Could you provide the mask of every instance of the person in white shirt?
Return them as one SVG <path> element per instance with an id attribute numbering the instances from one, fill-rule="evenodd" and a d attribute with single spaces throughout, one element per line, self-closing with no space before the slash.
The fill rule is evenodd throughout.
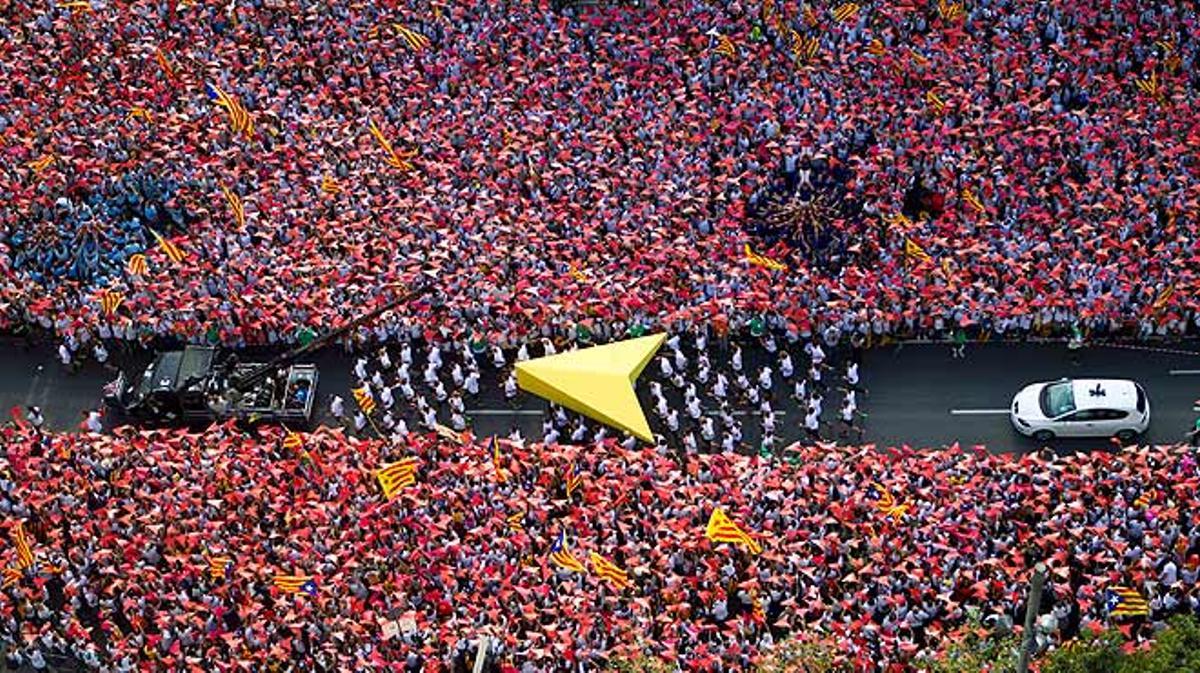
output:
<path id="1" fill-rule="evenodd" d="M 686 371 L 688 362 L 686 357 L 681 350 L 676 349 L 673 353 L 674 365 L 676 371 Z"/>
<path id="2" fill-rule="evenodd" d="M 106 364 L 109 356 L 108 351 L 100 341 L 97 341 L 93 349 L 93 353 L 96 361 L 102 365 Z"/>
<path id="3" fill-rule="evenodd" d="M 727 453 L 730 453 L 734 451 L 736 447 L 736 442 L 731 434 L 725 433 L 722 439 L 722 450 Z"/>
<path id="4" fill-rule="evenodd" d="M 809 439 L 812 440 L 820 440 L 819 427 L 819 416 L 810 409 L 805 418 L 805 429 Z"/>
<path id="5" fill-rule="evenodd" d="M 102 415 L 100 411 L 94 410 L 88 412 L 85 424 L 88 431 L 94 433 L 102 433 L 103 427 L 101 419 Z"/>
<path id="6" fill-rule="evenodd" d="M 388 370 L 392 369 L 392 363 L 389 352 L 386 347 L 380 347 L 378 354 L 378 359 L 383 369 Z"/>
<path id="7" fill-rule="evenodd" d="M 665 419 L 669 410 L 665 397 L 659 396 L 656 400 L 654 409 L 656 414 L 659 418 Z"/>
<path id="8" fill-rule="evenodd" d="M 725 377 L 722 373 L 718 373 L 712 392 L 713 397 L 719 400 L 724 400 L 727 395 L 727 381 Z"/>
<path id="9" fill-rule="evenodd" d="M 423 375 L 424 382 L 431 387 L 438 381 L 437 371 L 435 367 L 431 363 L 426 366 Z"/>
<path id="10" fill-rule="evenodd" d="M 786 380 L 791 378 L 794 372 L 794 366 L 790 354 L 784 350 L 779 362 L 780 375 Z"/>
<path id="11" fill-rule="evenodd" d="M 762 415 L 762 425 L 764 434 L 769 434 L 774 433 L 776 426 L 776 421 L 773 413 Z"/>
<path id="12" fill-rule="evenodd" d="M 330 414 L 332 416 L 340 421 L 344 419 L 344 399 L 337 395 L 334 395 L 331 400 L 330 405 Z"/>
<path id="13" fill-rule="evenodd" d="M 361 410 L 355 411 L 354 422 L 354 427 L 356 432 L 362 432 L 367 424 L 367 419 Z"/>
<path id="14" fill-rule="evenodd" d="M 460 392 L 456 391 L 449 397 L 449 405 L 452 411 L 458 413 L 465 413 L 465 406 Z"/>
<path id="15" fill-rule="evenodd" d="M 636 448 L 637 444 L 637 438 L 632 435 L 626 435 L 623 439 L 620 444 L 625 450 L 632 450 Z"/>
<path id="16" fill-rule="evenodd" d="M 408 436 L 409 431 L 405 418 L 401 417 L 396 420 L 394 428 L 392 432 L 393 436 L 402 439 Z"/>
<path id="17" fill-rule="evenodd" d="M 765 391 L 769 391 L 772 387 L 772 377 L 773 373 L 771 368 L 768 366 L 764 366 L 760 372 L 759 379 L 759 386 Z"/>
<path id="18" fill-rule="evenodd" d="M 701 354 L 698 360 L 698 370 L 696 378 L 701 384 L 707 384 L 710 374 L 710 364 L 706 355 Z"/>
<path id="19" fill-rule="evenodd" d="M 443 363 L 443 361 L 440 349 L 437 345 L 431 345 L 428 352 L 427 361 L 429 365 L 439 370 Z"/>
<path id="20" fill-rule="evenodd" d="M 455 387 L 462 387 L 464 383 L 464 378 L 462 368 L 459 363 L 455 363 L 451 370 L 451 378 Z"/>
<path id="21" fill-rule="evenodd" d="M 504 383 L 505 397 L 510 404 L 515 404 L 518 388 L 514 372 L 510 372 L 506 378 Z"/>
<path id="22" fill-rule="evenodd" d="M 557 351 L 551 339 L 547 338 L 543 338 L 542 341 L 545 356 L 548 356 L 557 354 Z"/>
<path id="23" fill-rule="evenodd" d="M 496 369 L 503 369 L 506 365 L 505 355 L 499 345 L 495 345 L 492 349 L 493 360 L 493 364 Z"/>
<path id="24" fill-rule="evenodd" d="M 516 356 L 516 362 L 524 362 L 530 359 L 527 345 L 523 342 L 519 347 Z"/>
<path id="25" fill-rule="evenodd" d="M 661 377 L 668 380 L 674 372 L 674 369 L 668 357 L 663 356 L 659 358 Z"/>
<path id="26" fill-rule="evenodd" d="M 514 425 L 508 436 L 508 440 L 519 448 L 523 448 L 525 444 L 525 439 L 518 426 Z"/>
<path id="27" fill-rule="evenodd" d="M 464 381 L 463 385 L 468 394 L 475 396 L 479 394 L 479 372 L 475 369 L 471 369 L 468 373 Z"/>
<path id="28" fill-rule="evenodd" d="M 734 350 L 731 359 L 731 364 L 733 371 L 741 373 L 742 369 L 742 352 L 739 344 L 734 344 Z"/>
<path id="29" fill-rule="evenodd" d="M 358 380 L 364 381 L 368 380 L 369 376 L 367 369 L 367 360 L 365 357 L 361 357 L 356 360 L 354 368 L 354 373 Z"/>
<path id="30" fill-rule="evenodd" d="M 62 365 L 68 368 L 72 368 L 74 364 L 74 355 L 70 348 L 64 343 L 58 347 L 58 354 Z"/>
<path id="31" fill-rule="evenodd" d="M 671 408 L 667 414 L 666 421 L 668 429 L 673 433 L 677 433 L 680 428 L 680 421 L 678 413 L 675 409 Z"/>
<path id="32" fill-rule="evenodd" d="M 696 453 L 698 448 L 696 439 L 694 435 L 690 430 L 684 434 L 682 442 L 685 449 L 688 453 Z"/>
<path id="33" fill-rule="evenodd" d="M 823 397 L 815 392 L 809 399 L 809 411 L 819 416 L 823 413 Z"/>
<path id="34" fill-rule="evenodd" d="M 411 345 L 409 342 L 405 342 L 402 346 L 400 356 L 401 363 L 407 366 L 411 366 L 413 359 Z"/>
<path id="35" fill-rule="evenodd" d="M 702 415 L 702 410 L 698 398 L 693 397 L 687 402 L 686 410 L 689 417 L 694 421 L 699 421 Z"/>
<path id="36" fill-rule="evenodd" d="M 803 401 L 807 396 L 807 379 L 801 377 L 796 379 L 794 386 L 792 397 L 798 402 Z"/>
<path id="37" fill-rule="evenodd" d="M 858 367 L 858 363 L 852 361 L 848 363 L 845 375 L 845 380 L 848 388 L 852 390 L 860 390 L 866 394 L 866 389 L 860 386 L 860 381 Z"/>
<path id="38" fill-rule="evenodd" d="M 847 397 L 840 411 L 840 419 L 842 427 L 838 436 L 848 436 L 852 432 L 857 433 L 858 439 L 861 440 L 865 432 L 863 428 L 859 427 L 855 424 L 857 410 L 853 400 Z"/>
<path id="39" fill-rule="evenodd" d="M 385 386 L 384 380 L 380 371 L 377 370 L 372 373 L 371 380 L 372 384 L 377 388 L 384 388 Z"/>
<path id="40" fill-rule="evenodd" d="M 406 400 L 412 400 L 415 394 L 415 392 L 410 382 L 406 380 L 401 382 L 400 388 L 401 394 Z"/>
<path id="41" fill-rule="evenodd" d="M 445 402 L 448 398 L 448 394 L 442 382 L 439 379 L 434 385 L 434 389 L 435 399 L 439 402 Z"/>
<path id="42" fill-rule="evenodd" d="M 548 432 L 546 432 L 543 438 L 543 443 L 547 445 L 552 445 L 558 442 L 560 435 L 559 431 L 555 428 L 551 426 Z"/>
<path id="43" fill-rule="evenodd" d="M 584 441 L 587 435 L 587 430 L 586 425 L 582 422 L 577 422 L 570 436 L 572 443 L 578 444 Z"/>
<path id="44" fill-rule="evenodd" d="M 466 429 L 466 424 L 465 417 L 460 412 L 454 411 L 451 416 L 451 428 L 460 433 Z"/>
<path id="45" fill-rule="evenodd" d="M 427 407 L 424 409 L 422 422 L 427 430 L 434 430 L 437 423 L 437 415 L 435 410 L 431 407 Z"/>
<path id="46" fill-rule="evenodd" d="M 701 437 L 707 442 L 711 443 L 715 438 L 715 425 L 713 419 L 710 417 L 705 417 L 701 423 Z"/>

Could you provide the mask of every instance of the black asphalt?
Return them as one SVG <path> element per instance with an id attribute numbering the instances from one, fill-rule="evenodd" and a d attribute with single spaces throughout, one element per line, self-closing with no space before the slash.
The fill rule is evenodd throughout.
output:
<path id="1" fill-rule="evenodd" d="M 995 410 L 1007 408 L 1014 392 L 1027 383 L 1064 376 L 1133 378 L 1144 385 L 1150 396 L 1154 421 L 1142 442 L 1163 443 L 1180 441 L 1196 415 L 1191 405 L 1200 395 L 1200 374 L 1173 374 L 1169 372 L 1200 371 L 1200 352 L 1195 344 L 1174 347 L 1179 352 L 1159 352 L 1158 347 L 1123 347 L 1092 345 L 1079 352 L 1078 364 L 1072 363 L 1064 344 L 969 344 L 966 359 L 951 359 L 949 347 L 943 344 L 895 345 L 867 350 L 861 372 L 867 394 L 860 396 L 860 409 L 867 414 L 864 441 L 882 445 L 940 447 L 956 442 L 965 447 L 981 444 L 996 452 L 1026 451 L 1038 448 L 1035 443 L 1014 433 L 1006 415 L 952 415 L 951 410 Z M 110 370 L 90 362 L 72 373 L 61 367 L 51 346 L 24 347 L 16 340 L 0 339 L 0 409 L 40 405 L 51 429 L 76 429 L 88 410 L 99 407 L 103 384 L 114 376 Z M 482 395 L 467 404 L 472 427 L 478 435 L 506 434 L 515 423 L 529 439 L 540 438 L 546 404 L 523 394 L 518 401 L 521 414 L 513 413 L 487 357 L 483 357 Z M 328 422 L 328 400 L 336 393 L 349 400 L 353 357 L 338 348 L 328 348 L 309 359 L 320 366 L 319 422 Z M 779 421 L 780 447 L 800 437 L 803 415 L 783 392 L 791 390 L 777 383 L 776 409 L 785 412 Z M 823 434 L 831 432 L 841 397 L 836 388 L 826 394 Z M 747 442 L 758 443 L 757 411 L 743 408 L 740 417 Z M 1107 440 L 1056 440 L 1055 449 L 1084 450 L 1109 447 Z M 650 412 L 645 380 L 657 374 L 656 363 L 650 364 L 638 388 L 655 432 L 663 429 Z M 758 347 L 745 349 L 746 370 L 752 378 L 767 355 Z M 135 368 L 149 357 L 145 352 L 113 356 L 123 367 Z M 710 355 L 715 371 L 723 366 L 726 357 L 717 350 Z M 803 356 L 794 356 L 798 373 L 807 369 Z M 832 371 L 825 378 L 835 385 L 841 378 Z M 413 367 L 413 380 L 419 379 L 419 368 Z M 835 371 L 842 369 L 834 356 Z"/>

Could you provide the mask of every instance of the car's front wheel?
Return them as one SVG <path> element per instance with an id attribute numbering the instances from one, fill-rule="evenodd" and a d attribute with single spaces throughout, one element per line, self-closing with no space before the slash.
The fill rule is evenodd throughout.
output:
<path id="1" fill-rule="evenodd" d="M 1036 441 L 1043 443 L 1048 442 L 1054 439 L 1055 435 L 1052 431 L 1043 429 L 1044 430 L 1039 430 L 1032 434 L 1032 438 Z"/>
<path id="2" fill-rule="evenodd" d="M 1125 429 L 1116 433 L 1116 438 L 1123 443 L 1128 443 L 1134 440 L 1138 434 L 1135 430 L 1129 429 Z"/>

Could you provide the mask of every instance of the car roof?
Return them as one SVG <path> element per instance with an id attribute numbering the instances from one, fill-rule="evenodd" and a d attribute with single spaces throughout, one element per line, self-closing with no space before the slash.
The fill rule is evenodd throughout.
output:
<path id="1" fill-rule="evenodd" d="M 1134 381 L 1115 379 L 1075 379 L 1071 383 L 1077 409 L 1095 409 L 1099 408 L 1130 409 L 1136 407 L 1137 391 Z M 1103 394 L 1095 394 L 1098 390 Z"/>

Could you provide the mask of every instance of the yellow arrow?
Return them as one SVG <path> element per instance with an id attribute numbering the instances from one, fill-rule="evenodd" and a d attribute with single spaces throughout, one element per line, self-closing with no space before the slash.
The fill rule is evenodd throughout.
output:
<path id="1" fill-rule="evenodd" d="M 657 334 L 540 358 L 516 364 L 517 383 L 521 389 L 652 443 L 653 437 L 633 387 L 637 378 L 665 340 L 665 334 Z"/>

